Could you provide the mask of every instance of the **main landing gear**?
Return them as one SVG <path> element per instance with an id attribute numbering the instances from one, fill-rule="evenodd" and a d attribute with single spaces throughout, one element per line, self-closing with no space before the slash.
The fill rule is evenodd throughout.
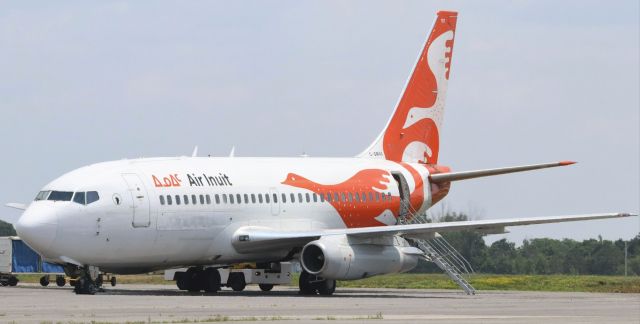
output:
<path id="1" fill-rule="evenodd" d="M 210 293 L 214 293 L 220 290 L 221 284 L 221 280 L 220 275 L 217 269 L 213 268 L 191 267 L 185 272 L 180 272 L 176 273 L 176 281 L 177 285 L 180 290 L 186 290 L 192 292 L 197 292 L 202 291 Z"/>
<path id="2" fill-rule="evenodd" d="M 335 291 L 336 287 L 336 281 L 331 279 L 325 279 L 315 275 L 313 275 L 303 270 L 300 275 L 299 282 L 299 293 L 302 295 L 312 295 L 319 294 L 324 296 L 328 296 L 332 295 Z"/>

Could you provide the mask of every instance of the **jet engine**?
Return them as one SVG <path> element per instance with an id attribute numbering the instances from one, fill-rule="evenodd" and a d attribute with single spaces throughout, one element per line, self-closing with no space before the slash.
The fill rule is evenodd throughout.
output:
<path id="1" fill-rule="evenodd" d="M 307 243 L 303 249 L 300 256 L 301 263 L 304 269 L 311 274 L 328 279 L 348 280 L 359 279 L 384 274 L 405 272 L 411 270 L 417 265 L 418 259 L 423 252 L 414 247 L 392 244 L 352 243 L 344 236 L 331 236 Z"/>

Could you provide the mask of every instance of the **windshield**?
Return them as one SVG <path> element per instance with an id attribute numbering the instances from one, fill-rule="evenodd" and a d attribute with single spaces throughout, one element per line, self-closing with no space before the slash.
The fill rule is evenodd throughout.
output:
<path id="1" fill-rule="evenodd" d="M 42 200 L 46 200 L 50 193 L 50 191 L 40 191 L 37 195 L 35 199 L 33 200 L 37 201 Z"/>
<path id="2" fill-rule="evenodd" d="M 51 191 L 49 195 L 48 196 L 47 200 L 54 201 L 70 201 L 73 195 L 73 192 L 67 191 Z"/>

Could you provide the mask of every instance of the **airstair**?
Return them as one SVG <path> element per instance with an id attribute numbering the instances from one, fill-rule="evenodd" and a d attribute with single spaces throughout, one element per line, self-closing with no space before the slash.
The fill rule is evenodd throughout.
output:
<path id="1" fill-rule="evenodd" d="M 474 271 L 469 262 L 443 237 L 436 232 L 433 239 L 414 239 L 416 238 L 407 239 L 411 244 L 423 251 L 425 260 L 433 262 L 441 269 L 458 285 L 469 295 L 475 295 L 475 289 L 467 280 Z M 407 202 L 401 209 L 400 217 L 398 217 L 398 225 L 417 224 L 427 223 L 426 214 L 418 215 Z"/>

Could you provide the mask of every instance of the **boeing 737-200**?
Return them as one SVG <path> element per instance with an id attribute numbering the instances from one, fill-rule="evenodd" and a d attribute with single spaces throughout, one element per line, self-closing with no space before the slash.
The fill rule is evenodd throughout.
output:
<path id="1" fill-rule="evenodd" d="M 310 158 L 170 157 L 123 160 L 94 164 L 71 171 L 45 185 L 30 205 L 13 203 L 8 206 L 25 210 L 15 225 L 20 237 L 47 261 L 62 265 L 68 275 L 76 279 L 75 293 L 90 294 L 95 292 L 100 273 L 133 274 L 165 269 L 189 268 L 176 277 L 178 286 L 184 290 L 214 292 L 233 283 L 222 281 L 218 269 L 241 263 L 255 263 L 268 270 L 277 271 L 280 262 L 299 261 L 302 267 L 299 285 L 301 294 L 334 294 L 337 280 L 347 280 L 408 271 L 415 267 L 419 259 L 429 257 L 422 242 L 432 239 L 440 232 L 469 230 L 492 234 L 506 232 L 504 227 L 632 216 L 625 213 L 614 213 L 433 223 L 419 222 L 426 210 L 445 197 L 453 181 L 573 164 L 569 161 L 455 173 L 438 162 L 441 129 L 455 37 L 457 12 L 439 11 L 413 71 L 385 128 L 370 146 L 354 158 Z"/>

